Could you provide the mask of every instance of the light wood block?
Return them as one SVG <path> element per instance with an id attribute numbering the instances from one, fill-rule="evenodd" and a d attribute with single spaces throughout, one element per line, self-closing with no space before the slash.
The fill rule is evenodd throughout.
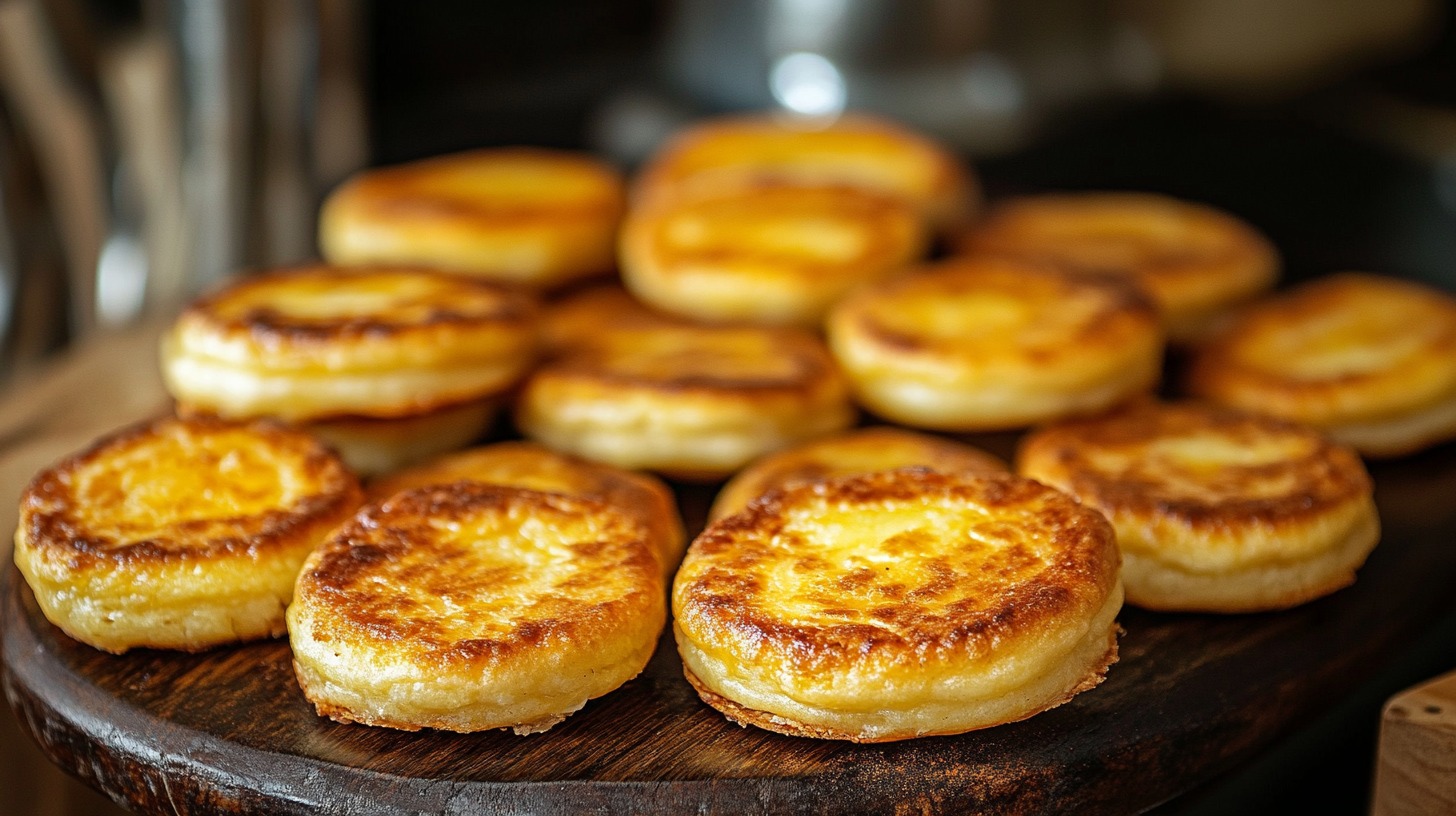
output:
<path id="1" fill-rule="evenodd" d="M 1425 816 L 1456 813 L 1456 671 L 1395 695 L 1387 703 L 1383 712 L 1377 757 L 1372 813 L 1376 816 Z"/>

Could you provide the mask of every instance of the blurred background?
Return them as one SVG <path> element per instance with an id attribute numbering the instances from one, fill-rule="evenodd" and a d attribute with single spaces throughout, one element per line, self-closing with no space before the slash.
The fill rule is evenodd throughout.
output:
<path id="1" fill-rule="evenodd" d="M 977 163 L 990 195 L 1061 188 L 1153 189 L 1226 207 L 1265 230 L 1287 256 L 1287 281 L 1352 267 L 1419 278 L 1456 290 L 1456 34 L 1451 3 L 1435 0 L 544 0 L 537 2 L 299 0 L 0 0 L 0 383 L 22 376 L 58 350 L 101 329 L 172 314 L 186 299 L 236 270 L 312 259 L 317 205 L 327 191 L 355 169 L 484 145 L 535 144 L 592 150 L 631 168 L 675 128 L 702 115 L 773 107 L 812 116 L 868 108 L 903 120 L 949 142 Z M 110 806 L 50 769 L 6 714 L 0 738 L 26 757 L 0 769 L 0 812 L 103 813 Z M 1339 779 L 1328 812 L 1363 812 L 1375 720 L 1360 727 L 1315 729 L 1281 749 L 1284 761 L 1323 766 Z M 1224 787 L 1249 789 L 1287 776 L 1267 762 Z M 1422 680 L 1419 655 L 1388 683 Z M 1195 798 L 1210 803 L 1232 795 L 1212 789 Z M 1382 698 L 1373 693 L 1359 716 L 1371 716 Z"/>

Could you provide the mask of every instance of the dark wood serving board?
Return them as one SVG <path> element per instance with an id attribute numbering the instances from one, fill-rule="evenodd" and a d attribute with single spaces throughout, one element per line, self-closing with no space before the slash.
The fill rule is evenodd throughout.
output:
<path id="1" fill-rule="evenodd" d="M 695 699 L 667 636 L 643 675 L 542 735 L 409 733 L 334 723 L 316 716 L 294 682 L 287 642 L 274 641 L 191 655 L 144 651 L 114 657 L 75 643 L 45 621 L 13 566 L 2 580 L 4 691 L 23 725 L 56 763 L 143 813 L 677 813 L 1118 813 L 1142 810 L 1207 781 L 1338 702 L 1456 603 L 1456 445 L 1373 468 L 1385 536 L 1353 587 L 1293 611 L 1245 616 L 1165 615 L 1125 609 L 1120 659 L 1102 686 L 1031 720 L 968 734 L 869 746 L 788 737 L 734 725 Z M 706 489 L 680 487 L 689 517 L 701 518 Z"/>

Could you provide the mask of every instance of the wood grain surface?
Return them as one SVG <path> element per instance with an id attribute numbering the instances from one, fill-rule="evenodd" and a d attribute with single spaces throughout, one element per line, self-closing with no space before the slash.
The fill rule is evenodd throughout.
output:
<path id="1" fill-rule="evenodd" d="M 1456 812 L 1456 671 L 1405 691 L 1391 698 L 1382 714 L 1372 812 L 1373 816 L 1415 816 Z"/>
<path id="2" fill-rule="evenodd" d="M 0 581 L 5 693 L 22 724 L 55 763 L 141 813 L 745 813 L 1119 813 L 1143 810 L 1213 778 L 1337 703 L 1449 608 L 1449 588 L 1456 579 L 1456 503 L 1456 445 L 1374 468 L 1385 536 L 1353 587 L 1290 612 L 1241 616 L 1163 615 L 1125 609 L 1120 658 L 1103 686 L 1025 722 L 962 735 L 865 746 L 787 737 L 731 724 L 697 700 L 666 637 L 643 675 L 542 735 L 407 733 L 336 723 L 317 717 L 294 683 L 286 641 L 271 641 L 191 655 L 144 651 L 114 657 L 73 642 L 44 620 L 16 571 L 7 566 Z M 677 486 L 690 525 L 700 523 L 712 489 Z M 130 407 L 144 413 L 153 402 L 132 393 Z"/>

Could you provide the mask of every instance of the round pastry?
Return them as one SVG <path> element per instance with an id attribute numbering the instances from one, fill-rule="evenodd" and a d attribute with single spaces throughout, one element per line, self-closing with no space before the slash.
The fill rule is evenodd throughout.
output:
<path id="1" fill-rule="evenodd" d="M 481 281 L 414 269 L 345 269 L 317 266 L 281 270 L 241 280 L 188 306 L 162 341 L 163 380 L 185 414 L 207 413 L 232 418 L 269 416 L 297 423 L 317 423 L 356 468 L 368 470 L 436 452 L 479 435 L 492 416 L 491 404 L 523 375 L 534 359 L 537 340 L 537 310 L 530 297 Z"/>
<path id="2" fill-rule="evenodd" d="M 512 727 L 519 735 L 543 731 L 639 674 L 653 651 L 665 618 L 663 585 L 658 559 L 644 527 L 632 516 L 596 500 L 517 488 L 462 482 L 410 490 L 367 508 L 333 534 L 304 564 L 287 617 L 296 675 L 305 694 L 321 714 L 340 721 L 410 730 L 432 728 L 463 732 Z"/>
<path id="3" fill-rule="evenodd" d="M 1369 456 L 1399 456 L 1456 437 L 1456 299 L 1424 285 L 1371 275 L 1348 273 L 1317 280 L 1250 307 L 1203 348 L 1189 372 L 1188 390 L 1211 401 L 1285 418 L 1313 426 Z"/>
<path id="4" fill-rule="evenodd" d="M 1380 535 L 1371 482 L 1357 453 L 1306 427 L 1245 412 L 1187 403 L 1164 405 L 1150 402 L 1106 417 L 1068 422 L 1036 430 L 1025 439 L 1018 460 L 1018 472 L 1068 491 L 1112 520 L 1121 549 L 1128 602 L 1153 610 L 1239 612 L 1280 609 L 1310 601 L 1350 584 Z"/>
<path id="5" fill-rule="evenodd" d="M 806 332 L 784 329 L 663 325 L 606 331 L 597 341 L 542 364 L 525 382 L 516 411 L 517 425 L 526 435 L 554 449 L 625 468 L 653 470 L 688 479 L 720 479 L 761 454 L 851 426 L 855 418 L 846 383 L 821 342 Z"/>
<path id="6" fill-rule="evenodd" d="M 1154 307 L 1126 281 L 1078 276 L 1018 258 L 976 258 L 952 260 L 921 273 L 864 287 L 832 308 L 826 327 L 831 348 L 852 383 L 860 403 L 881 416 L 903 425 L 944 430 L 1006 430 L 1068 415 L 1097 412 L 1151 389 L 1160 375 L 1163 339 Z"/>
<path id="7" fill-rule="evenodd" d="M 761 457 L 733 477 L 719 492 L 709 512 L 710 522 L 738 511 L 771 490 L 832 478 L 910 467 L 924 467 L 941 472 L 989 475 L 1007 473 L 1007 467 L 999 458 L 975 447 L 940 437 L 887 426 L 879 426 L 854 430 L 799 445 Z"/>
<path id="8" fill-rule="evenodd" d="M 605 333 L 613 330 L 682 324 L 688 321 L 656 311 L 636 299 L 620 285 L 615 283 L 591 286 L 546 304 L 542 322 L 543 345 L 548 353 L 557 353 L 592 343 Z"/>
<path id="9" fill-rule="evenodd" d="M 1144 288 L 1160 308 L 1169 337 L 1184 343 L 1205 336 L 1232 308 L 1271 288 L 1278 276 L 1279 258 L 1271 243 L 1247 223 L 1215 208 L 1159 195 L 1140 193 L 1082 193 L 1030 196 L 1006 201 L 962 237 L 959 248 L 970 253 L 1013 255 L 1052 263 L 1080 273 L 1126 277 Z"/>
<path id="10" fill-rule="evenodd" d="M 620 259 L 624 282 L 638 298 L 665 311 L 704 321 L 817 327 L 831 304 L 855 286 L 895 275 L 924 254 L 928 239 L 918 214 L 902 199 L 869 190 L 843 186 L 767 184 L 677 196 L 635 210 L 623 224 Z"/>
<path id="11" fill-rule="evenodd" d="M 793 735 L 872 742 L 963 732 L 1019 720 L 1051 708 L 1100 683 L 1117 654 L 1117 616 L 1123 598 L 1113 529 L 1102 516 L 1052 488 L 1012 476 L 980 477 L 904 469 L 807 484 L 771 493 L 742 511 L 711 524 L 691 545 L 672 589 L 675 633 L 688 678 L 705 701 L 735 721 Z"/>
<path id="12" fill-rule="evenodd" d="M 274 636 L 284 632 L 284 609 L 291 597 L 295 578 L 306 555 L 356 510 L 362 500 L 360 486 L 340 460 L 309 435 L 268 422 L 243 423 L 170 417 L 121 430 L 36 475 L 21 497 L 13 557 L 46 617 L 74 639 L 115 654 L 139 647 L 200 651 L 220 644 Z"/>
<path id="13" fill-rule="evenodd" d="M 864 115 L 844 115 L 831 123 L 761 115 L 729 117 L 708 120 L 675 134 L 642 171 L 633 191 L 640 204 L 680 194 L 686 190 L 702 191 L 755 185 L 769 180 L 804 184 L 847 184 L 904 198 L 934 227 L 941 230 L 970 219 L 978 205 L 978 189 L 969 169 L 954 154 L 932 140 L 888 121 Z"/>
<path id="14" fill-rule="evenodd" d="M 449 454 L 371 481 L 366 490 L 370 499 L 381 500 L 409 489 L 465 481 L 524 488 L 600 500 L 637 518 L 644 525 L 668 575 L 677 567 L 687 542 L 672 491 L 657 478 L 559 454 L 534 443 L 521 441 L 500 443 Z"/>
<path id="15" fill-rule="evenodd" d="M 616 229 L 626 206 L 622 176 L 609 165 L 583 154 L 534 148 L 503 148 L 472 151 L 362 172 L 340 186 L 326 200 L 320 213 L 320 246 L 325 259 L 339 265 L 384 264 L 420 265 L 538 288 L 546 288 L 613 269 Z"/>

